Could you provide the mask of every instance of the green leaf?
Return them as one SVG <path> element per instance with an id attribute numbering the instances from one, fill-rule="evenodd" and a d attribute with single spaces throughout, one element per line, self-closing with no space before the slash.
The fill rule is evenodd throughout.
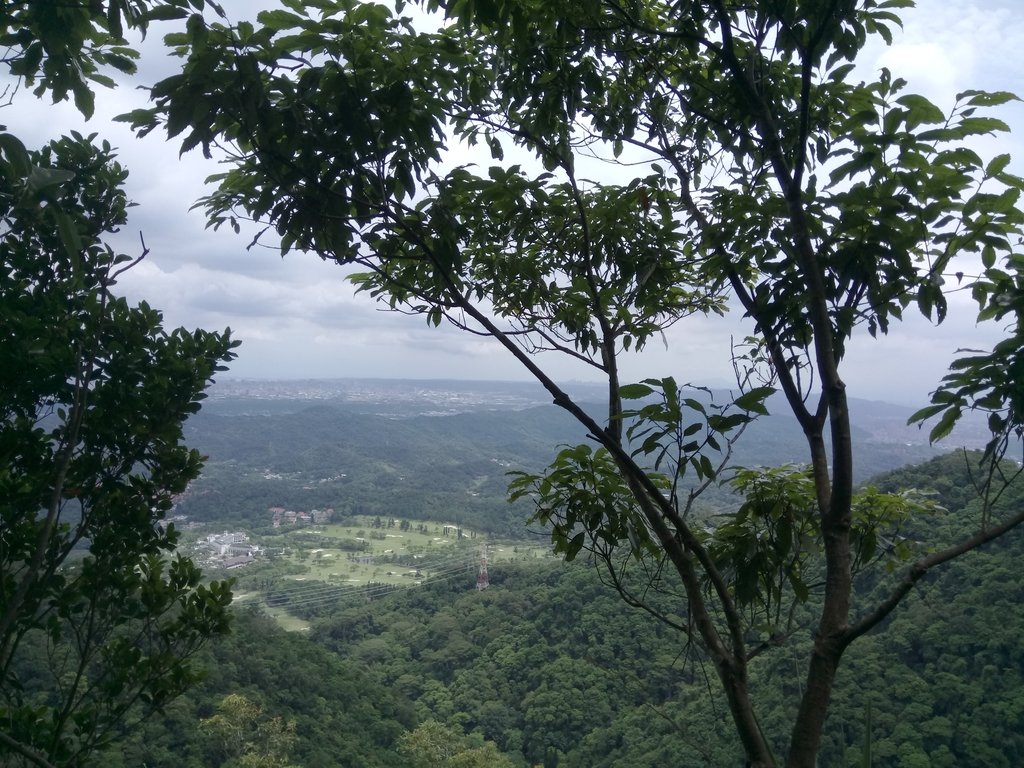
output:
<path id="1" fill-rule="evenodd" d="M 172 5 L 162 4 L 155 4 L 150 6 L 141 14 L 140 19 L 143 23 L 147 24 L 153 21 L 172 21 L 187 18 L 189 14 L 188 10 L 182 7 L 176 7 Z"/>
<path id="2" fill-rule="evenodd" d="M 991 160 L 985 168 L 985 172 L 987 176 L 996 176 L 1002 173 L 1010 163 L 1012 157 L 1008 154 L 1001 154 Z"/>
<path id="3" fill-rule="evenodd" d="M 988 92 L 976 90 L 969 90 L 956 94 L 957 101 L 964 101 L 966 98 L 966 103 L 972 106 L 990 107 L 1003 105 L 1012 101 L 1017 101 L 1021 100 L 1015 94 L 1005 91 Z"/>
<path id="4" fill-rule="evenodd" d="M 765 386 L 753 389 L 743 394 L 734 401 L 734 405 L 742 410 L 767 416 L 769 413 L 763 402 L 775 392 L 775 387 Z"/>
<path id="5" fill-rule="evenodd" d="M 29 172 L 29 176 L 26 180 L 26 186 L 32 195 L 36 195 L 53 186 L 57 186 L 72 180 L 75 176 L 75 172 L 60 168 L 43 168 L 35 165 Z"/>
<path id="6" fill-rule="evenodd" d="M 586 532 L 581 531 L 570 539 L 565 546 L 564 560 L 572 562 L 575 558 L 582 548 L 585 542 Z"/>
<path id="7" fill-rule="evenodd" d="M 12 134 L 0 131 L 0 160 L 8 165 L 16 178 L 25 178 L 29 175 L 31 168 L 28 152 L 22 142 Z"/>
<path id="8" fill-rule="evenodd" d="M 928 406 L 918 410 L 909 417 L 907 421 L 907 425 L 925 421 L 948 408 L 948 404 L 937 404 Z"/>
<path id="9" fill-rule="evenodd" d="M 60 238 L 66 253 L 76 267 L 77 272 L 81 253 L 83 249 L 83 242 L 77 228 L 75 221 L 63 211 L 56 210 L 53 214 Z"/>
<path id="10" fill-rule="evenodd" d="M 958 407 L 949 407 L 944 413 L 941 419 L 931 431 L 929 435 L 929 439 L 930 443 L 934 443 L 949 435 L 959 420 L 962 410 Z"/>
<path id="11" fill-rule="evenodd" d="M 619 396 L 627 400 L 633 400 L 642 399 L 653 394 L 654 389 L 646 384 L 635 383 L 624 385 L 619 389 Z"/>
<path id="12" fill-rule="evenodd" d="M 1009 132 L 1009 126 L 1002 120 L 990 117 L 969 117 L 961 120 L 958 125 L 965 135 L 976 135 L 991 134 L 1003 132 Z"/>
<path id="13" fill-rule="evenodd" d="M 923 96 L 910 94 L 897 98 L 896 102 L 908 109 L 907 127 L 911 129 L 922 124 L 929 124 L 942 123 L 946 120 L 944 112 Z"/>

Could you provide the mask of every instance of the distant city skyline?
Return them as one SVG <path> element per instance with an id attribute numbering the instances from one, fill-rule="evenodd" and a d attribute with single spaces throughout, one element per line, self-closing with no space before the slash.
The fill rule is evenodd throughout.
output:
<path id="1" fill-rule="evenodd" d="M 112 91 L 97 88 L 97 116 L 87 124 L 69 104 L 50 105 L 23 90 L 0 116 L 9 129 L 32 144 L 71 130 L 98 134 L 119 148 L 122 162 L 130 169 L 129 196 L 139 204 L 113 245 L 130 255 L 141 252 L 140 232 L 151 254 L 120 281 L 120 288 L 131 300 L 146 300 L 165 313 L 166 325 L 219 329 L 230 325 L 243 343 L 228 375 L 233 378 L 288 379 L 345 377 L 411 379 L 523 380 L 529 377 L 498 343 L 445 328 L 428 328 L 424 318 L 383 312 L 367 297 L 354 295 L 343 268 L 295 253 L 282 260 L 275 250 L 249 246 L 256 229 L 250 227 L 241 234 L 207 231 L 202 212 L 188 209 L 206 190 L 202 179 L 220 169 L 194 151 L 178 159 L 177 143 L 164 141 L 159 131 L 139 140 L 111 117 L 145 105 L 145 92 L 138 89 L 174 72 L 178 61 L 165 56 L 160 39 L 171 27 L 156 23 L 144 45 L 138 76 Z M 948 109 L 956 92 L 970 88 L 1024 92 L 1024 72 L 1018 65 L 1024 44 L 1024 17 L 1012 0 L 957 2 L 923 1 L 918 8 L 902 11 L 906 29 L 889 49 L 877 43 L 861 57 L 860 76 L 869 77 L 883 65 L 909 80 L 908 92 L 919 92 Z M 959 348 L 992 346 L 995 332 L 978 333 L 969 295 L 952 294 L 949 320 L 936 330 L 908 306 L 906 320 L 887 338 L 873 341 L 863 332 L 851 342 L 843 373 L 852 396 L 922 406 Z M 679 381 L 718 387 L 735 386 L 728 350 L 730 343 L 754 331 L 735 311 L 729 320 L 693 318 L 652 339 L 644 355 L 623 357 L 624 380 L 672 375 Z M 977 142 L 983 156 L 1009 151 L 1015 157 L 1011 170 L 1024 174 L 1024 146 L 1017 135 Z M 596 371 L 549 356 L 541 358 L 555 380 L 594 379 Z M 227 13 L 251 15 L 275 2 L 224 1 Z M 1024 133 L 1024 109 L 1017 103 L 996 113 Z"/>

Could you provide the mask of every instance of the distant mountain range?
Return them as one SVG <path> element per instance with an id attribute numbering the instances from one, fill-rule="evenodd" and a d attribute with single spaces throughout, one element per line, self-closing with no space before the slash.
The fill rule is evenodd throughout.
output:
<path id="1" fill-rule="evenodd" d="M 563 446 L 589 441 L 585 429 L 567 412 L 552 404 L 541 386 L 520 382 L 428 381 L 347 379 L 292 381 L 228 381 L 218 383 L 202 410 L 186 422 L 186 441 L 209 458 L 202 476 L 179 498 L 176 513 L 193 522 L 250 530 L 271 528 L 273 506 L 301 512 L 330 509 L 336 520 L 371 516 L 456 523 L 496 536 L 515 538 L 526 535 L 532 509 L 525 499 L 509 505 L 506 497 L 511 472 L 541 473 Z M 892 470 L 924 462 L 958 447 L 952 440 L 939 448 L 927 444 L 927 431 L 905 425 L 912 409 L 886 403 L 852 400 L 855 481 L 866 482 Z M 807 463 L 807 447 L 802 431 L 778 395 L 768 403 L 773 415 L 756 419 L 733 446 L 730 463 L 733 468 Z M 707 488 L 694 505 L 694 514 L 710 517 L 733 510 L 736 503 L 726 470 L 721 484 Z M 603 389 L 594 385 L 574 383 L 566 386 L 582 406 L 598 416 L 605 410 Z M 728 393 L 693 392 L 694 399 L 728 402 Z M 973 447 L 984 442 L 983 432 L 971 440 L 960 439 Z M 528 531 L 544 536 L 537 525 Z"/>
<path id="2" fill-rule="evenodd" d="M 442 416 L 483 411 L 513 411 L 552 404 L 551 398 L 539 383 L 530 381 L 476 381 L 440 379 L 415 380 L 346 378 L 289 380 L 228 379 L 217 382 L 211 390 L 208 402 L 217 412 L 256 415 L 290 413 L 314 404 L 330 405 L 343 410 L 394 417 L 425 416 Z M 915 409 L 886 402 L 850 398 L 850 406 L 855 434 L 863 440 L 926 450 L 917 458 L 922 459 L 960 447 L 980 448 L 988 438 L 984 420 L 978 417 L 967 416 L 951 437 L 932 450 L 928 445 L 928 429 L 906 424 Z M 604 385 L 588 382 L 561 382 L 560 386 L 578 401 L 601 411 L 606 397 Z M 768 402 L 772 417 L 761 419 L 760 428 L 778 429 L 777 419 L 792 422 L 782 395 L 777 395 Z M 715 394 L 721 403 L 725 391 Z"/>

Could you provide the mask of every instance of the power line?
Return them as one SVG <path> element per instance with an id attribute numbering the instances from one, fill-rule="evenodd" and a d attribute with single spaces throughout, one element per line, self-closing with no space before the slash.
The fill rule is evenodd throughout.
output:
<path id="1" fill-rule="evenodd" d="M 417 571 L 428 574 L 420 580 L 429 580 L 440 573 L 446 572 L 454 568 L 475 567 L 476 558 L 469 555 L 463 555 L 433 562 L 421 564 L 416 566 Z M 297 593 L 309 594 L 311 590 L 303 581 L 294 580 L 293 585 L 285 587 L 274 587 L 273 592 L 278 595 L 299 594 Z M 319 581 L 320 586 L 311 588 L 315 590 L 335 590 L 351 586 L 358 587 L 358 585 L 344 584 L 335 584 Z"/>
<path id="2" fill-rule="evenodd" d="M 260 595 L 267 606 L 287 608 L 311 607 L 338 603 L 348 598 L 356 596 L 369 599 L 396 591 L 439 581 L 446 581 L 467 574 L 476 568 L 478 558 L 465 554 L 432 563 L 417 564 L 417 568 L 422 572 L 426 571 L 429 575 L 419 580 L 419 584 L 391 584 L 379 582 L 372 582 L 365 584 L 334 585 L 321 582 L 322 586 L 305 586 L 300 583 L 283 589 L 273 589 Z M 279 600 L 283 601 L 280 606 L 273 606 Z"/>

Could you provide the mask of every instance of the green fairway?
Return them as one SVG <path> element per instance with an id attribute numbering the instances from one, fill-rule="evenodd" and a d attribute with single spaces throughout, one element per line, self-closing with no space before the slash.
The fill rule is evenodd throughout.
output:
<path id="1" fill-rule="evenodd" d="M 339 523 L 298 527 L 268 536 L 252 536 L 257 543 L 275 555 L 232 572 L 238 581 L 238 603 L 261 603 L 283 628 L 293 631 L 309 629 L 309 622 L 303 612 L 351 597 L 362 599 L 395 588 L 416 586 L 435 579 L 455 579 L 465 581 L 467 589 L 473 588 L 485 551 L 489 570 L 511 561 L 540 561 L 552 557 L 545 537 L 530 540 L 488 539 L 481 532 L 451 524 L 414 520 L 387 520 L 374 516 L 348 518 Z"/>

